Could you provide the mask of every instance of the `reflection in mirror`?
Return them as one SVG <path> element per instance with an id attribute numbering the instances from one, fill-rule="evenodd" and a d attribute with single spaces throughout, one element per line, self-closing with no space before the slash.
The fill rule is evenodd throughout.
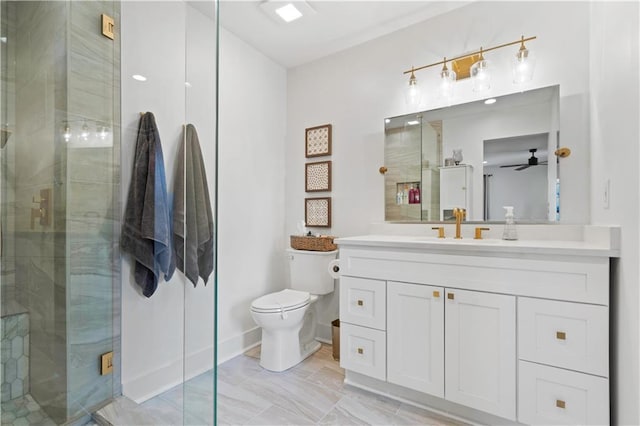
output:
<path id="1" fill-rule="evenodd" d="M 559 195 L 558 162 L 553 154 L 558 145 L 559 125 L 559 86 L 543 88 L 497 97 L 493 103 L 479 101 L 385 119 L 385 165 L 388 171 L 385 176 L 385 221 L 449 221 L 454 207 L 461 207 L 467 210 L 466 221 L 503 221 L 505 205 L 514 206 L 515 220 L 534 223 L 559 220 L 560 208 L 558 203 Z"/>

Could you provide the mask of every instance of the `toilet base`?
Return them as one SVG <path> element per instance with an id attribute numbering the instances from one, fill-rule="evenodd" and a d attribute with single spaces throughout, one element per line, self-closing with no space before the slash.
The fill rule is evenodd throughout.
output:
<path id="1" fill-rule="evenodd" d="M 299 351 L 294 354 L 286 356 L 274 357 L 269 355 L 271 350 L 268 346 L 270 342 L 263 339 L 260 361 L 260 366 L 270 371 L 277 372 L 281 372 L 289 369 L 295 366 L 317 351 L 321 348 L 321 343 L 315 340 L 299 345 Z M 267 344 L 267 348 L 265 348 L 265 343 Z"/>

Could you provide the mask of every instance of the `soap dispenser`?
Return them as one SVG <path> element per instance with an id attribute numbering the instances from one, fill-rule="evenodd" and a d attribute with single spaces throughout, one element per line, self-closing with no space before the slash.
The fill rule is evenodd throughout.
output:
<path id="1" fill-rule="evenodd" d="M 505 211 L 505 222 L 503 234 L 503 240 L 517 240 L 517 233 L 514 218 L 513 210 L 513 206 L 504 206 Z"/>

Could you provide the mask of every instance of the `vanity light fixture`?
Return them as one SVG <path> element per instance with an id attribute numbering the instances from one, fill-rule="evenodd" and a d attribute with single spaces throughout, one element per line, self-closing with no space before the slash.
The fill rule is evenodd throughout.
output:
<path id="1" fill-rule="evenodd" d="M 421 92 L 416 78 L 414 72 L 413 68 L 412 68 L 408 86 L 405 89 L 405 100 L 407 104 L 413 107 L 417 107 L 420 103 L 421 99 Z"/>
<path id="2" fill-rule="evenodd" d="M 470 71 L 472 81 L 473 85 L 473 90 L 477 92 L 481 91 L 485 91 L 490 89 L 491 77 L 491 73 L 490 62 L 485 59 L 483 55 L 483 50 L 481 46 L 479 60 L 472 65 Z"/>
<path id="3" fill-rule="evenodd" d="M 442 97 L 451 97 L 453 93 L 453 82 L 470 77 L 473 81 L 473 91 L 486 91 L 491 87 L 490 62 L 483 57 L 487 52 L 518 44 L 520 45 L 519 49 L 512 59 L 513 80 L 517 85 L 532 80 L 535 63 L 535 59 L 531 52 L 525 47 L 525 42 L 536 40 L 536 36 L 528 37 L 522 36 L 521 39 L 488 48 L 481 48 L 477 51 L 472 52 L 449 59 L 445 58 L 441 61 L 418 67 L 413 67 L 402 74 L 410 74 L 408 85 L 405 90 L 405 99 L 407 104 L 411 106 L 418 106 L 421 95 L 414 72 L 439 65 L 444 65 L 440 74 L 441 81 L 440 89 Z M 450 69 L 446 64 L 450 63 Z"/>
<path id="4" fill-rule="evenodd" d="M 442 70 L 440 74 L 441 79 L 440 88 L 440 92 L 443 98 L 448 99 L 452 99 L 453 95 L 454 84 L 457 78 L 455 71 L 448 69 L 447 64 L 447 60 L 445 56 L 443 63 L 444 62 Z"/>

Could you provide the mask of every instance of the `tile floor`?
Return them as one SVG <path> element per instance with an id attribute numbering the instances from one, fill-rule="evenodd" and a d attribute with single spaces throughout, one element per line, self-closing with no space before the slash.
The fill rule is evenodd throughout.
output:
<path id="1" fill-rule="evenodd" d="M 23 426 L 32 425 L 55 426 L 55 422 L 48 417 L 31 395 L 27 395 L 19 397 L 7 402 L 3 402 L 1 408 L 1 422 L 2 426 Z"/>
<path id="2" fill-rule="evenodd" d="M 343 384 L 344 372 L 333 359 L 331 346 L 323 344 L 320 350 L 309 358 L 286 372 L 275 373 L 264 370 L 259 365 L 259 347 L 218 366 L 217 425 L 456 425 L 460 423 L 419 408 Z M 99 411 L 103 421 L 96 419 L 100 425 L 181 425 L 208 425 L 213 424 L 213 397 L 212 393 L 213 373 L 208 372 L 187 382 L 139 405 L 126 399 L 118 400 L 116 404 Z M 184 410 L 187 415 L 183 418 L 183 404 L 187 404 Z"/>

